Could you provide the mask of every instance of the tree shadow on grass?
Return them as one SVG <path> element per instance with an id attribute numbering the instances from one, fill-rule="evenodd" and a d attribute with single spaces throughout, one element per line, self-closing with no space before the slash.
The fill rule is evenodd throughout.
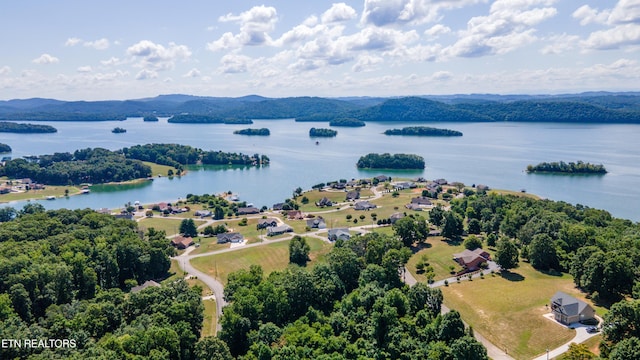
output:
<path id="1" fill-rule="evenodd" d="M 562 272 L 552 269 L 548 269 L 550 270 L 538 270 L 542 273 L 546 275 L 560 277 L 563 275 Z"/>
<path id="2" fill-rule="evenodd" d="M 520 274 L 507 271 L 504 270 L 500 272 L 501 277 L 509 281 L 516 282 L 522 281 L 526 278 Z"/>
<path id="3" fill-rule="evenodd" d="M 431 244 L 426 242 L 420 242 L 416 244 L 418 245 L 412 246 L 411 245 L 411 250 L 414 254 L 418 252 L 423 249 L 430 248 L 434 245 Z"/>

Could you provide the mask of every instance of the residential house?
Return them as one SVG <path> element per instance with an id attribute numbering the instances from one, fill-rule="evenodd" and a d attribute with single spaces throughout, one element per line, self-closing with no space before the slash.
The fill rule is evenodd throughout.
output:
<path id="1" fill-rule="evenodd" d="M 158 283 L 152 280 L 147 280 L 141 285 L 136 286 L 131 288 L 131 293 L 135 293 L 145 289 L 149 287 L 161 287 L 161 284 Z"/>
<path id="2" fill-rule="evenodd" d="M 472 250 L 465 249 L 463 252 L 454 254 L 453 255 L 454 260 L 460 264 L 467 271 L 474 271 L 480 269 L 480 264 L 489 260 L 490 260 L 490 254 L 480 248 L 476 248 L 478 249 Z"/>
<path id="3" fill-rule="evenodd" d="M 399 212 L 397 212 L 393 214 L 389 217 L 391 224 L 395 224 L 397 220 L 398 220 L 404 217 L 404 214 Z"/>
<path id="4" fill-rule="evenodd" d="M 476 190 L 479 191 L 488 191 L 490 189 L 489 186 L 481 184 L 479 184 L 476 186 Z"/>
<path id="5" fill-rule="evenodd" d="M 239 215 L 256 214 L 260 212 L 260 211 L 258 208 L 254 207 L 239 207 L 237 210 L 237 214 Z"/>
<path id="6" fill-rule="evenodd" d="M 358 191 L 354 190 L 347 192 L 346 197 L 346 201 L 352 201 L 360 198 L 360 194 Z"/>
<path id="7" fill-rule="evenodd" d="M 429 208 L 433 206 L 433 205 L 430 199 L 426 197 L 415 197 L 411 199 L 411 204 L 415 205 L 422 208 Z"/>
<path id="8" fill-rule="evenodd" d="M 349 229 L 347 228 L 337 228 L 333 229 L 328 230 L 328 240 L 333 241 L 340 239 L 345 241 L 350 239 L 351 234 L 350 236 Z"/>
<path id="9" fill-rule="evenodd" d="M 301 211 L 297 210 L 290 210 L 292 211 L 288 211 L 287 214 L 288 219 L 293 220 L 300 220 L 304 218 L 304 217 Z"/>
<path id="10" fill-rule="evenodd" d="M 0 187 L 0 194 L 7 194 L 11 192 L 11 187 Z"/>
<path id="11" fill-rule="evenodd" d="M 377 205 L 373 204 L 368 201 L 359 201 L 354 204 L 354 209 L 357 210 L 368 210 L 366 211 L 373 209 L 377 207 Z"/>
<path id="12" fill-rule="evenodd" d="M 410 210 L 418 211 L 422 211 L 422 207 L 416 204 L 410 203 L 408 204 L 406 204 L 405 207 L 406 208 Z"/>
<path id="13" fill-rule="evenodd" d="M 325 220 L 321 217 L 316 217 L 318 218 L 308 219 L 306 221 L 308 227 L 314 229 L 325 229 L 326 225 Z"/>
<path id="14" fill-rule="evenodd" d="M 323 197 L 323 198 L 316 202 L 316 206 L 320 207 L 324 207 L 328 206 L 329 207 L 333 206 L 333 202 L 326 197 Z"/>
<path id="15" fill-rule="evenodd" d="M 171 240 L 172 245 L 178 249 L 185 249 L 195 243 L 191 237 L 186 237 L 179 235 L 174 237 Z"/>
<path id="16" fill-rule="evenodd" d="M 288 225 L 285 224 L 283 225 L 272 227 L 268 227 L 267 230 L 267 236 L 274 236 L 282 234 L 293 231 L 292 227 Z"/>
<path id="17" fill-rule="evenodd" d="M 555 320 L 563 324 L 568 325 L 572 323 L 588 320 L 595 318 L 595 310 L 590 305 L 563 292 L 559 291 L 555 293 L 550 302 L 551 310 L 554 316 Z"/>
<path id="18" fill-rule="evenodd" d="M 332 183 L 331 186 L 333 189 L 337 189 L 341 190 L 346 188 L 346 183 L 338 182 L 334 183 Z"/>
<path id="19" fill-rule="evenodd" d="M 355 187 L 359 185 L 360 184 L 359 181 L 353 180 L 351 180 L 346 183 L 346 185 L 349 187 Z"/>
<path id="20" fill-rule="evenodd" d="M 276 203 L 272 206 L 272 210 L 276 211 L 281 210 L 283 209 L 284 203 Z"/>
<path id="21" fill-rule="evenodd" d="M 242 234 L 235 232 L 230 232 L 228 233 L 224 233 L 218 234 L 216 235 L 218 244 L 231 243 L 240 243 L 244 241 L 244 237 Z"/>
<path id="22" fill-rule="evenodd" d="M 373 178 L 379 182 L 383 182 L 390 181 L 391 179 L 391 177 L 384 175 L 379 175 Z"/>
<path id="23" fill-rule="evenodd" d="M 398 183 L 394 183 L 393 185 L 396 190 L 400 190 L 411 189 L 415 188 L 418 186 L 413 182 L 396 182 Z"/>
<path id="24" fill-rule="evenodd" d="M 194 215 L 197 216 L 202 217 L 200 218 L 208 217 L 212 216 L 212 212 L 208 210 L 198 210 L 194 212 Z"/>
<path id="25" fill-rule="evenodd" d="M 443 185 L 447 185 L 447 180 L 440 178 L 442 179 L 438 179 L 434 180 L 434 184 L 435 182 L 436 184 L 441 186 Z"/>
<path id="26" fill-rule="evenodd" d="M 257 228 L 260 229 L 268 228 L 269 227 L 273 227 L 277 226 L 278 223 L 276 219 L 274 218 L 268 218 L 264 219 L 259 219 L 258 221 Z"/>

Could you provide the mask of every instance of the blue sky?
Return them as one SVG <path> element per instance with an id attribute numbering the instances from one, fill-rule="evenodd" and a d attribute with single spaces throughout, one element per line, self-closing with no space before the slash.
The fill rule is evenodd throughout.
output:
<path id="1" fill-rule="evenodd" d="M 599 90 L 614 91 L 638 91 L 640 82 L 640 0 L 599 1 L 589 0 L 366 0 L 340 2 L 275 0 L 266 2 L 244 0 L 224 1 L 198 0 L 181 2 L 164 0 L 60 1 L 4 1 L 0 7 L 0 99 L 40 97 L 74 100 L 129 99 L 176 93 L 206 96 L 239 96 L 255 94 L 271 97 L 302 96 L 386 96 L 465 93 L 568 93 Z"/>

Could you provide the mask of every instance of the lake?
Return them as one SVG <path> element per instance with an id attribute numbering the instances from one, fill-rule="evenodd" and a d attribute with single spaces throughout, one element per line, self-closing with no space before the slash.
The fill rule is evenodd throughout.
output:
<path id="1" fill-rule="evenodd" d="M 412 178 L 421 176 L 430 179 L 443 178 L 468 184 L 485 184 L 495 189 L 525 190 L 546 198 L 608 210 L 615 216 L 640 221 L 640 143 L 640 125 L 627 125 L 528 123 L 370 123 L 360 128 L 332 128 L 339 132 L 336 138 L 309 138 L 308 133 L 311 127 L 329 128 L 328 123 L 300 123 L 291 119 L 273 120 L 254 120 L 254 125 L 196 124 L 170 124 L 165 117 L 158 122 L 143 122 L 142 118 L 131 118 L 121 122 L 38 122 L 56 127 L 59 132 L 52 134 L 19 134 L 3 133 L 0 142 L 9 144 L 13 149 L 12 157 L 68 152 L 87 147 L 101 147 L 113 150 L 145 143 L 175 143 L 189 145 L 206 150 L 264 154 L 270 157 L 271 165 L 260 168 L 249 168 L 216 166 L 191 168 L 186 176 L 170 178 L 164 177 L 143 184 L 116 186 L 94 186 L 90 195 L 40 202 L 47 208 L 115 208 L 134 201 L 145 203 L 176 200 L 189 194 L 210 194 L 231 191 L 239 195 L 241 200 L 268 207 L 289 197 L 296 187 L 309 188 L 314 184 L 341 179 L 363 178 L 384 174 L 394 177 Z M 424 156 L 427 168 L 419 171 L 404 171 L 358 170 L 355 165 L 359 157 L 371 153 L 410 153 Z M 526 174 L 526 165 L 542 162 L 579 160 L 604 165 L 610 173 L 600 176 Z M 452 129 L 463 132 L 463 137 L 421 137 L 387 136 L 382 133 L 387 129 L 418 125 Z M 270 129 L 271 136 L 252 136 L 234 135 L 232 131 L 248 127 Z M 110 131 L 116 126 L 125 128 L 127 133 L 115 134 Z M 19 209 L 24 202 L 11 204 Z"/>

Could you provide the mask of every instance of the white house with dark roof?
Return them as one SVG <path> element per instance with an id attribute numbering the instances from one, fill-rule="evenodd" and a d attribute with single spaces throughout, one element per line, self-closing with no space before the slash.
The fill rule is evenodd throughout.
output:
<path id="1" fill-rule="evenodd" d="M 588 320 L 595 318 L 595 310 L 590 305 L 585 302 L 558 290 L 551 299 L 550 304 L 551 309 L 554 316 L 555 320 L 563 324 L 568 325 L 572 323 Z"/>
<path id="2" fill-rule="evenodd" d="M 335 229 L 330 229 L 328 232 L 328 240 L 333 241 L 335 241 L 339 239 L 344 240 L 349 240 L 351 235 L 350 236 L 349 229 L 347 228 L 333 228 Z"/>

